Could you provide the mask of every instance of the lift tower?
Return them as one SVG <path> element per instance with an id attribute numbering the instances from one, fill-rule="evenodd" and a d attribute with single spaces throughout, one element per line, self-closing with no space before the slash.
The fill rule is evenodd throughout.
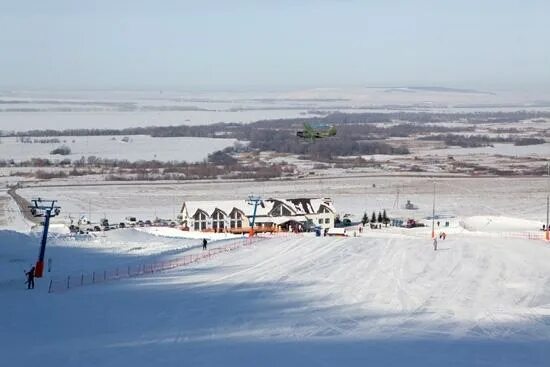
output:
<path id="1" fill-rule="evenodd" d="M 260 205 L 265 208 L 262 198 L 259 196 L 250 195 L 248 198 L 248 201 L 247 201 L 249 205 L 254 205 L 253 215 L 250 223 L 250 227 L 249 236 L 251 237 L 255 234 L 254 228 L 257 210 L 258 205 Z"/>
<path id="2" fill-rule="evenodd" d="M 39 255 L 38 260 L 35 267 L 35 277 L 39 278 L 43 276 L 45 251 L 47 240 L 48 231 L 50 222 L 50 218 L 59 215 L 61 208 L 56 205 L 57 200 L 46 200 L 39 198 L 30 200 L 33 204 L 29 206 L 31 214 L 35 217 L 44 217 L 44 226 Z"/>

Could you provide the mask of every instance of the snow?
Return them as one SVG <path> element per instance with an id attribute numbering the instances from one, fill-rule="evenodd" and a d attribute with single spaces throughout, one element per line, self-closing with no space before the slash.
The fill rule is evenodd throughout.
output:
<path id="1" fill-rule="evenodd" d="M 423 156 L 427 155 L 442 156 L 469 156 L 478 154 L 489 155 L 501 155 L 517 157 L 548 157 L 550 154 L 550 143 L 522 146 L 517 146 L 513 144 L 496 143 L 491 146 L 472 148 L 450 147 L 450 148 L 426 150 L 422 152 L 414 152 L 414 154 Z"/>
<path id="2" fill-rule="evenodd" d="M 464 228 L 470 231 L 499 232 L 527 231 L 531 231 L 534 229 L 542 228 L 543 222 L 541 221 L 534 221 L 517 218 L 513 218 L 501 216 L 472 216 L 462 220 L 461 223 Z"/>
<path id="3" fill-rule="evenodd" d="M 21 213 L 19 208 L 17 205 L 8 194 L 6 189 L 0 189 L 0 229 L 4 228 L 8 228 L 24 232 L 29 230 L 33 224 L 25 220 Z"/>
<path id="4" fill-rule="evenodd" d="M 224 122 L 248 123 L 265 119 L 275 119 L 309 117 L 305 108 L 302 110 L 289 109 L 273 110 L 215 111 L 147 111 L 125 112 L 112 111 L 100 112 L 91 111 L 87 112 L 59 112 L 51 111 L 29 112 L 0 112 L 0 122 L 1 130 L 10 131 L 24 131 L 36 129 L 44 129 L 44 126 L 50 126 L 54 123 L 57 129 L 87 128 L 94 129 L 117 129 L 152 126 L 191 125 L 205 125 Z"/>
<path id="5" fill-rule="evenodd" d="M 319 111 L 324 114 L 336 111 L 347 112 L 393 112 L 397 111 L 428 112 L 519 111 L 549 111 L 550 107 L 532 103 L 550 98 L 548 91 L 536 92 L 498 91 L 494 94 L 486 94 L 463 92 L 448 93 L 434 90 L 404 90 L 381 88 L 361 88 L 319 88 L 284 91 L 209 92 L 161 91 L 119 91 L 113 90 L 91 91 L 60 91 L 52 90 L 30 91 L 0 91 L 0 126 L 2 130 L 28 130 L 54 126 L 59 129 L 90 128 L 121 128 L 141 126 L 194 125 L 224 122 L 241 122 L 246 123 L 266 119 L 309 117 L 319 116 L 314 111 Z"/>
<path id="6" fill-rule="evenodd" d="M 55 137 L 61 141 L 57 143 L 26 143 L 18 142 L 16 138 L 1 138 L 0 155 L 3 159 L 12 159 L 18 162 L 35 158 L 64 159 L 77 160 L 83 157 L 94 156 L 99 158 L 135 161 L 140 160 L 178 161 L 197 162 L 207 158 L 208 154 L 231 146 L 237 141 L 234 139 L 182 137 L 174 138 L 158 138 L 141 135 L 132 135 L 127 142 L 122 141 L 123 136 L 93 136 L 71 137 Z M 70 155 L 51 155 L 50 152 L 61 146 L 67 146 L 72 150 Z"/>
<path id="7" fill-rule="evenodd" d="M 201 252 L 201 239 L 207 237 L 211 248 L 224 246 L 238 235 L 186 232 L 171 228 L 148 227 L 110 231 L 90 236 L 70 236 L 55 220 L 45 256 L 53 259 L 53 271 L 38 281 L 35 291 L 25 291 L 23 271 L 35 261 L 40 240 L 39 227 L 29 233 L 14 209 L 0 220 L 0 340 L 2 359 L 8 365 L 25 366 L 39 363 L 43 366 L 154 366 L 158 365 L 229 366 L 307 366 L 311 365 L 378 366 L 547 366 L 550 354 L 547 347 L 550 336 L 550 245 L 542 239 L 541 223 L 546 213 L 547 178 L 449 178 L 436 180 L 436 216 L 451 225 L 435 228 L 448 234 L 435 253 L 430 240 L 433 179 L 420 177 L 365 177 L 254 183 L 254 189 L 264 197 L 287 197 L 290 191 L 297 197 L 333 197 L 335 210 L 360 216 L 386 208 L 391 218 L 416 218 L 429 226 L 421 228 L 348 229 L 349 237 L 316 237 L 312 234 L 272 236 L 250 247 L 217 255 L 206 261 L 164 272 L 83 287 L 59 293 L 47 294 L 48 281 L 89 272 L 167 260 Z M 29 187 L 17 192 L 24 196 L 59 197 L 62 214 L 91 211 L 93 217 L 139 215 L 167 217 L 178 211 L 184 200 L 202 200 L 212 197 L 239 200 L 249 195 L 251 182 L 198 182 L 181 184 L 66 187 Z M 16 208 L 12 202 L 0 190 L 0 207 Z M 418 211 L 403 209 L 407 198 L 419 207 Z M 512 236 L 512 232 L 534 234 L 539 236 Z"/>
<path id="8" fill-rule="evenodd" d="M 433 252 L 429 238 L 417 238 L 396 234 L 379 237 L 373 231 L 367 237 L 335 238 L 292 236 L 269 239 L 252 247 L 216 256 L 209 261 L 171 271 L 83 288 L 59 294 L 47 295 L 44 280 L 39 280 L 36 291 L 22 290 L 23 285 L 3 288 L 0 337 L 4 360 L 11 365 L 31 365 L 38 361 L 44 366 L 196 365 L 257 366 L 300 366 L 304 365 L 467 366 L 545 366 L 550 356 L 546 343 L 550 335 L 550 275 L 547 270 L 550 248 L 540 241 L 509 239 L 494 241 L 456 234 L 440 242 L 440 251 Z M 1 244 L 8 239 L 18 246 L 24 246 L 26 235 L 0 232 Z M 120 232 L 123 239 L 127 233 L 138 236 L 135 232 Z"/>
<path id="9" fill-rule="evenodd" d="M 404 177 L 387 175 L 382 177 L 361 176 L 357 177 L 346 176 L 321 179 L 317 178 L 292 181 L 240 182 L 225 181 L 172 183 L 150 185 L 146 183 L 126 185 L 47 187 L 29 187 L 18 190 L 18 194 L 28 199 L 36 197 L 61 198 L 62 214 L 57 220 L 66 220 L 69 215 L 75 218 L 85 215 L 96 221 L 106 216 L 113 224 L 123 221 L 126 216 L 135 216 L 143 220 L 157 217 L 174 219 L 180 211 L 184 201 L 205 200 L 214 197 L 230 200 L 242 200 L 252 193 L 258 194 L 264 198 L 273 197 L 304 197 L 331 197 L 337 214 L 353 213 L 360 219 L 365 211 L 368 215 L 386 209 L 389 217 L 422 220 L 432 214 L 433 179 L 426 177 Z M 436 179 L 437 202 L 436 206 L 437 214 L 458 219 L 479 215 L 505 216 L 536 221 L 545 220 L 546 210 L 545 199 L 549 181 L 546 177 L 512 178 L 499 177 L 477 178 L 450 178 Z M 407 200 L 418 206 L 418 210 L 403 209 Z M 536 224 L 531 230 L 538 230 L 540 225 Z"/>
<path id="10" fill-rule="evenodd" d="M 140 227 L 135 230 L 153 235 L 163 237 L 178 238 L 197 239 L 201 239 L 205 238 L 208 240 L 225 240 L 239 238 L 243 236 L 229 233 L 199 232 L 191 231 L 183 231 L 179 229 L 175 228 L 163 227 Z"/>

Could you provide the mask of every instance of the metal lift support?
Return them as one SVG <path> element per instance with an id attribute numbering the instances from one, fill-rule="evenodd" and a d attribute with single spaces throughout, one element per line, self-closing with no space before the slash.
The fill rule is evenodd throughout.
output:
<path id="1" fill-rule="evenodd" d="M 258 205 L 260 205 L 264 208 L 264 204 L 263 201 L 260 196 L 256 196 L 250 195 L 248 198 L 248 204 L 250 205 L 254 205 L 253 215 L 252 218 L 250 226 L 249 236 L 252 237 L 254 234 L 254 228 L 257 210 Z"/>
<path id="2" fill-rule="evenodd" d="M 58 200 L 46 200 L 39 198 L 37 199 L 33 199 L 30 201 L 34 204 L 29 206 L 31 214 L 35 217 L 45 217 L 44 226 L 39 255 L 38 260 L 35 267 L 35 277 L 39 278 L 43 276 L 45 252 L 50 221 L 50 218 L 59 215 L 61 208 L 55 204 Z"/>

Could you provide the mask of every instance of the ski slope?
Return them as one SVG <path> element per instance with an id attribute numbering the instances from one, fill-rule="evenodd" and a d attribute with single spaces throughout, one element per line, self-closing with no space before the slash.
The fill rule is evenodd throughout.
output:
<path id="1" fill-rule="evenodd" d="M 371 232 L 367 237 L 325 238 L 302 236 L 267 239 L 252 247 L 220 255 L 206 262 L 168 272 L 79 289 L 49 296 L 42 282 L 34 292 L 13 288 L 1 290 L 0 343 L 3 347 L 2 360 L 10 365 L 29 366 L 39 361 L 41 366 L 155 366 L 178 365 L 201 366 L 366 366 L 547 366 L 550 359 L 550 270 L 550 248 L 546 242 L 517 239 L 490 239 L 457 233 L 440 242 L 438 251 L 434 252 L 429 239 L 386 233 L 383 237 Z"/>

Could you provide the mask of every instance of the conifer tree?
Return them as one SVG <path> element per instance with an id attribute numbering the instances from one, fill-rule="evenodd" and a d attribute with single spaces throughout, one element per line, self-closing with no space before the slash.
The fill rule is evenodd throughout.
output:
<path id="1" fill-rule="evenodd" d="M 367 211 L 365 211 L 361 221 L 364 227 L 366 224 L 367 222 L 368 224 L 369 218 L 368 220 L 368 216 L 366 212 Z"/>

